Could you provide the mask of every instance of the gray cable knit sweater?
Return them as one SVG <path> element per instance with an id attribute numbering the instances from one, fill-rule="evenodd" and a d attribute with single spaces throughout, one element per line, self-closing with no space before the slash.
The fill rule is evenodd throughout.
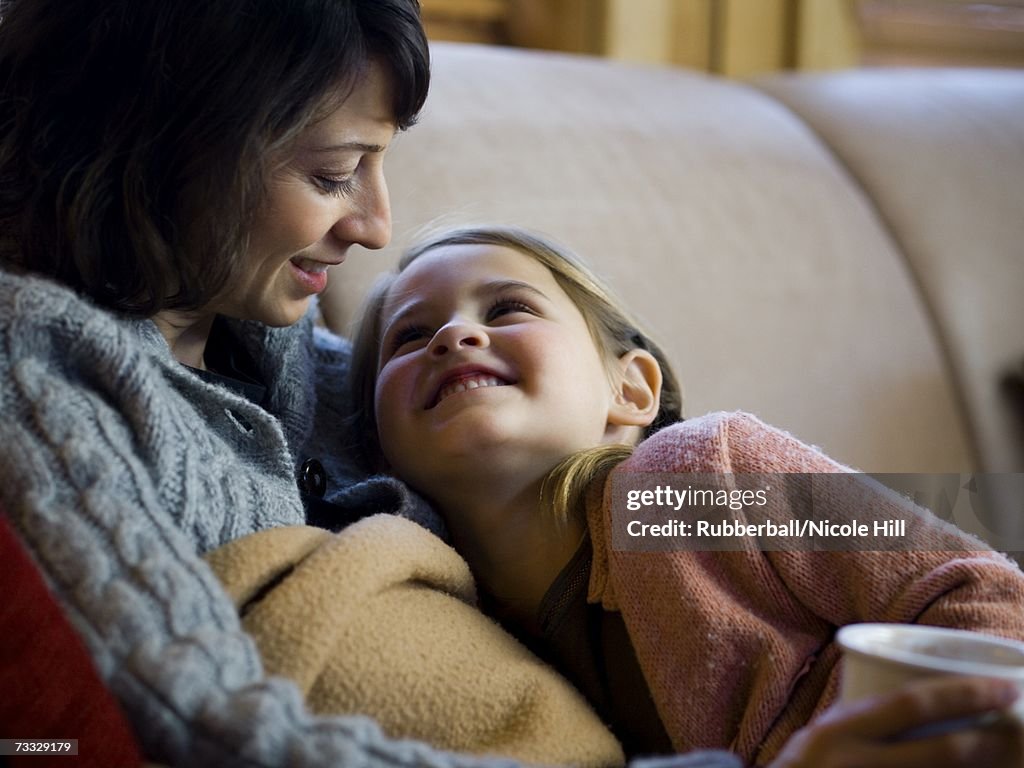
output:
<path id="1" fill-rule="evenodd" d="M 304 512 L 294 478 L 296 464 L 309 455 L 322 459 L 340 495 L 354 494 L 396 512 L 412 503 L 395 484 L 380 480 L 362 481 L 339 457 L 341 389 L 347 362 L 347 343 L 313 327 L 309 317 L 291 328 L 271 329 L 252 323 L 234 323 L 232 328 L 256 360 L 269 387 L 268 412 L 228 390 L 206 382 L 176 362 L 153 322 L 118 318 L 48 280 L 0 272 L 0 495 L 12 522 L 92 656 L 102 677 L 119 699 L 148 756 L 173 766 L 467 766 L 500 763 L 439 753 L 423 745 L 386 739 L 372 721 L 360 717 L 318 718 L 305 711 L 298 690 L 289 682 L 264 676 L 255 645 L 241 629 L 235 609 L 199 555 L 233 539 L 267 527 L 303 523 Z M 678 766 L 732 766 L 730 757 L 705 754 L 674 762 Z"/>

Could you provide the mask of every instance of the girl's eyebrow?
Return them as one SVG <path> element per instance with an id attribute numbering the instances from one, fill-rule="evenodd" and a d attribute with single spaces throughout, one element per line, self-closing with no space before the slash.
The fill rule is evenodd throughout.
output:
<path id="1" fill-rule="evenodd" d="M 482 285 L 474 292 L 479 295 L 488 295 L 499 294 L 508 291 L 525 291 L 533 294 L 540 298 L 547 300 L 548 298 L 541 290 L 528 283 L 516 280 L 508 279 L 506 280 L 498 280 L 489 282 Z"/>
<path id="2" fill-rule="evenodd" d="M 525 291 L 545 300 L 549 300 L 545 293 L 531 284 L 518 280 L 506 279 L 486 282 L 474 289 L 473 294 L 479 297 L 487 297 L 510 291 Z M 408 316 L 416 312 L 427 300 L 421 297 L 412 297 L 400 306 L 387 322 L 383 326 L 380 336 L 384 338 L 392 328 L 399 324 Z"/>

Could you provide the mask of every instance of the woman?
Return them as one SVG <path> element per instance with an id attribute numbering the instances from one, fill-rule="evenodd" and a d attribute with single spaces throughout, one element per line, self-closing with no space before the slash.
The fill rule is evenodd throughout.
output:
<path id="1" fill-rule="evenodd" d="M 0 280 L 3 502 L 17 530 L 90 649 L 101 675 L 123 704 L 148 756 L 173 765 L 320 765 L 410 761 L 410 750 L 390 746 L 368 720 L 313 720 L 290 685 L 263 677 L 257 654 L 199 554 L 256 529 L 303 522 L 304 511 L 294 467 L 317 448 L 313 427 L 335 432 L 329 408 L 314 413 L 313 384 L 339 387 L 346 351 L 335 338 L 314 335 L 305 309 L 352 244 L 377 249 L 390 238 L 389 204 L 382 174 L 383 155 L 394 133 L 412 123 L 428 91 L 429 57 L 414 0 L 162 3 L 14 0 L 3 4 L 0 41 L 3 274 Z"/>
<path id="2" fill-rule="evenodd" d="M 429 59 L 414 0 L 210 0 L 200 3 L 142 3 L 132 0 L 9 0 L 0 5 L 0 335 L 0 497 L 15 529 L 89 649 L 102 678 L 118 698 L 149 758 L 171 765 L 457 765 L 472 761 L 388 741 L 368 719 L 311 718 L 291 684 L 264 676 L 253 642 L 240 630 L 235 610 L 199 556 L 249 532 L 303 521 L 306 509 L 294 476 L 298 466 L 307 496 L 324 493 L 324 475 L 310 457 L 327 463 L 327 495 L 335 502 L 411 509 L 411 497 L 395 484 L 354 485 L 340 458 L 323 452 L 334 436 L 347 350 L 337 338 L 315 333 L 305 309 L 352 244 L 379 248 L 389 238 L 389 211 L 381 161 L 394 132 L 412 123 L 426 95 Z M 948 686 L 960 699 L 946 710 L 981 711 L 995 705 L 991 688 L 975 687 L 971 706 L 962 705 L 966 692 Z M 870 735 L 856 716 L 837 732 L 853 740 Z M 921 701 L 919 720 L 935 717 L 934 697 Z M 813 731 L 795 759 L 822 744 Z"/>

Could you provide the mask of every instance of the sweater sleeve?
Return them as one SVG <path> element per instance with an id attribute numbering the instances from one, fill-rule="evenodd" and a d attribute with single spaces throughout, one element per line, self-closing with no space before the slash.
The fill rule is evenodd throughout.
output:
<path id="1" fill-rule="evenodd" d="M 232 538 L 231 516 L 218 516 L 217 506 L 230 509 L 232 501 L 254 511 L 252 526 L 274 525 L 274 517 L 260 518 L 259 504 L 283 506 L 295 493 L 286 451 L 257 451 L 266 444 L 284 446 L 283 436 L 271 419 L 196 382 L 194 386 L 221 404 L 202 412 L 224 427 L 217 433 L 206 420 L 160 405 L 180 392 L 177 367 L 160 370 L 161 361 L 111 324 L 109 315 L 81 310 L 63 294 L 34 289 L 0 297 L 0 498 L 13 527 L 88 650 L 101 677 L 119 701 L 148 759 L 169 765 L 208 766 L 434 766 L 448 768 L 499 763 L 438 752 L 420 743 L 391 741 L 366 717 L 320 718 L 310 715 L 293 683 L 265 676 L 254 642 L 242 631 L 233 605 L 198 554 L 199 528 L 221 528 L 211 534 Z M 250 455 L 227 451 L 224 435 L 258 438 Z M 189 500 L 176 499 L 183 476 L 195 486 Z M 185 441 L 196 451 L 161 455 L 158 447 L 177 448 Z"/>
<path id="2" fill-rule="evenodd" d="M 766 553 L 774 569 L 799 602 L 833 626 L 868 621 L 915 623 L 969 629 L 1024 640 L 1024 576 L 1014 561 L 990 549 L 985 543 L 925 512 L 922 525 L 911 531 L 901 551 L 779 551 Z M 733 473 L 833 473 L 851 471 L 786 433 L 743 413 L 730 418 L 725 432 L 728 460 Z M 815 516 L 836 520 L 862 519 L 868 512 L 881 519 L 909 517 L 910 502 L 879 487 L 858 482 L 856 492 L 835 494 L 815 509 Z"/>
<path id="3" fill-rule="evenodd" d="M 771 567 L 799 604 L 835 627 L 862 621 L 911 622 L 975 629 L 1024 640 L 1024 578 L 1016 564 L 975 538 L 925 512 L 900 551 L 803 551 L 798 547 L 764 553 Z M 853 472 L 820 451 L 746 413 L 713 414 L 669 430 L 643 445 L 633 463 L 665 471 L 743 475 L 817 475 Z M 875 485 L 850 480 L 849 490 L 822 494 L 815 499 L 814 518 L 848 521 L 872 516 L 881 519 L 908 517 L 911 503 Z M 807 509 L 788 509 L 790 516 L 806 516 Z"/>
<path id="4" fill-rule="evenodd" d="M 713 475 L 728 483 L 727 475 L 818 474 L 850 471 L 813 448 L 747 414 L 711 414 L 665 429 L 638 446 L 632 457 L 614 470 L 600 503 L 588 503 L 588 522 L 595 545 L 588 599 L 621 611 L 661 716 L 677 750 L 698 745 L 728 747 L 746 759 L 767 761 L 793 732 L 829 704 L 837 689 L 839 652 L 833 641 L 836 627 L 861 621 L 914 622 L 971 629 L 1024 640 L 1024 577 L 1016 565 L 981 542 L 942 524 L 922 526 L 923 536 L 934 536 L 937 546 L 889 552 L 764 551 L 752 546 L 740 551 L 677 550 L 654 543 L 644 549 L 615 547 L 615 533 L 628 518 L 613 502 L 615 481 L 633 483 L 628 473 L 680 474 Z M 815 513 L 836 519 L 854 517 L 851 503 L 884 505 L 898 502 L 880 490 L 874 499 L 867 495 L 832 494 L 829 509 L 815 508 Z"/>

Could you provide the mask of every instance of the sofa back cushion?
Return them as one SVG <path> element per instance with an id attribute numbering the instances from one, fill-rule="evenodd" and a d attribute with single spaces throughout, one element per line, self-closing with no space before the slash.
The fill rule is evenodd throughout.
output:
<path id="1" fill-rule="evenodd" d="M 768 93 L 788 105 L 824 139 L 875 202 L 895 241 L 899 244 L 933 318 L 970 422 L 982 469 L 991 472 L 1024 472 L 1024 409 L 1012 382 L 1024 372 L 1024 70 L 906 70 L 867 70 L 821 76 L 773 76 L 758 83 Z"/>
<path id="2" fill-rule="evenodd" d="M 567 244 L 590 261 L 663 340 L 685 386 L 688 415 L 721 409 L 745 409 L 818 445 L 843 462 L 872 471 L 954 471 L 971 467 L 964 431 L 934 333 L 905 262 L 864 192 L 813 132 L 787 109 L 750 86 L 676 69 L 648 68 L 583 57 L 455 44 L 434 45 L 432 90 L 419 126 L 397 137 L 386 161 L 394 221 L 394 243 L 382 253 L 355 252 L 334 275 L 322 305 L 330 326 L 345 333 L 368 284 L 427 226 L 496 222 L 538 229 Z"/>

